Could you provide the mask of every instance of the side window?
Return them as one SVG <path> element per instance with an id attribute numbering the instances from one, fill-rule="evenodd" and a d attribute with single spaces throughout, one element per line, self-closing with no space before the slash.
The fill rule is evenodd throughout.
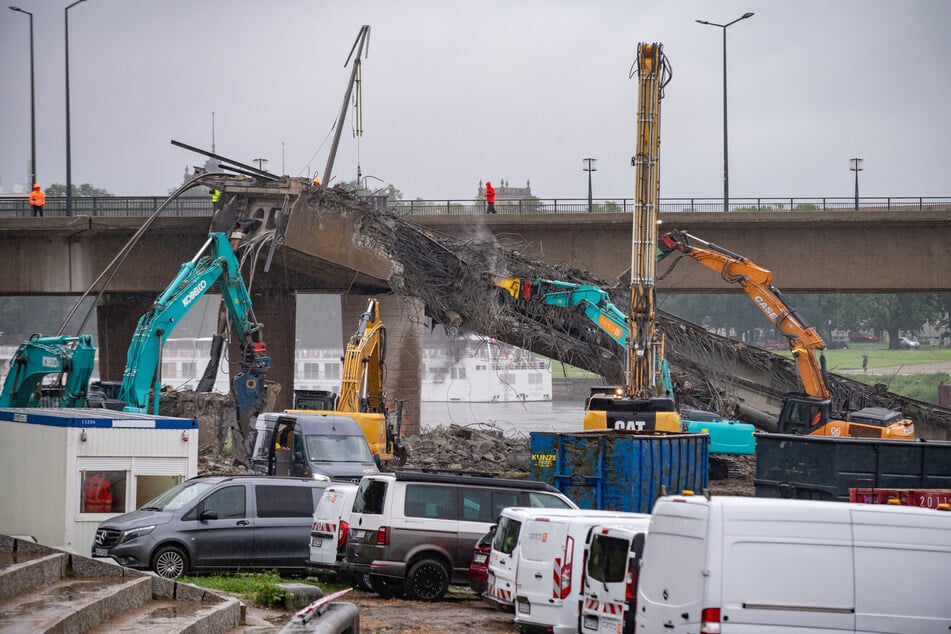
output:
<path id="1" fill-rule="evenodd" d="M 561 509 L 572 508 L 563 499 L 550 493 L 537 492 L 529 492 L 529 504 L 531 507 L 554 508 Z"/>
<path id="2" fill-rule="evenodd" d="M 408 517 L 418 517 L 438 519 L 457 519 L 456 506 L 455 500 L 457 487 L 442 485 L 407 484 L 404 508 L 404 514 Z"/>
<path id="3" fill-rule="evenodd" d="M 229 486 L 213 492 L 202 501 L 199 506 L 199 513 L 209 511 L 217 514 L 218 519 L 246 518 L 246 507 L 245 486 L 239 486 Z"/>
<path id="4" fill-rule="evenodd" d="M 289 517 L 312 517 L 314 510 L 314 498 L 311 487 L 299 486 L 255 485 L 256 516 L 260 518 Z"/>
<path id="5" fill-rule="evenodd" d="M 363 479 L 360 484 L 354 502 L 352 509 L 353 513 L 374 514 L 378 515 L 382 514 L 387 487 L 387 481 Z"/>
<path id="6" fill-rule="evenodd" d="M 522 492 L 514 491 L 503 491 L 494 491 L 492 497 L 493 501 L 491 517 L 488 521 L 493 521 L 498 518 L 504 508 L 523 505 L 520 499 L 523 495 Z"/>
<path id="7" fill-rule="evenodd" d="M 492 522 L 498 517 L 497 513 L 493 514 L 493 492 L 489 489 L 466 487 L 460 487 L 459 492 L 460 509 L 458 515 L 461 520 L 468 521 Z"/>
<path id="8" fill-rule="evenodd" d="M 512 518 L 502 517 L 497 527 L 496 532 L 492 544 L 492 548 L 505 554 L 511 555 L 517 542 L 521 527 L 521 522 Z"/>

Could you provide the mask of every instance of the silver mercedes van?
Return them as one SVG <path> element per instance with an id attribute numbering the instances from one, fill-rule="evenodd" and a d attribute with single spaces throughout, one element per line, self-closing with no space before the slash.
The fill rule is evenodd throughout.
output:
<path id="1" fill-rule="evenodd" d="M 277 569 L 303 573 L 309 554 L 308 543 L 314 509 L 328 483 L 310 478 L 289 478 L 249 476 L 197 477 L 183 482 L 153 499 L 137 510 L 105 520 L 97 529 L 92 550 L 92 557 L 111 558 L 120 564 L 131 568 L 152 570 L 165 578 L 176 578 L 189 572 Z"/>

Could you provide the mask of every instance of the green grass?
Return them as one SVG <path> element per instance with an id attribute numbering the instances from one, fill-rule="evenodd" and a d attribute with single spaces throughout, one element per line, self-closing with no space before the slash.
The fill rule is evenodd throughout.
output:
<path id="1" fill-rule="evenodd" d="M 888 391 L 916 400 L 934 405 L 938 405 L 938 385 L 949 382 L 949 373 L 912 374 L 904 375 L 876 375 L 860 373 L 850 373 L 843 375 L 854 380 L 870 385 L 885 384 Z"/>
<path id="2" fill-rule="evenodd" d="M 318 584 L 306 579 L 281 577 L 276 571 L 254 573 L 240 573 L 213 575 L 202 575 L 182 577 L 179 581 L 234 595 L 246 601 L 250 601 L 267 608 L 272 608 L 283 604 L 284 598 L 284 591 L 279 584 L 286 583 L 311 583 L 318 586 L 327 593 L 348 587 L 342 584 L 322 583 Z"/>

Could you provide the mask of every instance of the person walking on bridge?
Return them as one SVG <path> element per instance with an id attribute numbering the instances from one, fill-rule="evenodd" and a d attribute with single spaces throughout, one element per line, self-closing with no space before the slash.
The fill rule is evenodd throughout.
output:
<path id="1" fill-rule="evenodd" d="M 495 203 L 496 193 L 495 189 L 492 185 L 491 182 L 487 181 L 485 189 L 485 198 L 487 205 L 487 209 L 485 213 L 496 214 Z"/>
<path id="2" fill-rule="evenodd" d="M 33 217 L 43 217 L 43 209 L 45 205 L 45 194 L 42 190 L 40 185 L 33 183 L 33 189 L 29 196 L 29 201 L 32 208 Z"/>

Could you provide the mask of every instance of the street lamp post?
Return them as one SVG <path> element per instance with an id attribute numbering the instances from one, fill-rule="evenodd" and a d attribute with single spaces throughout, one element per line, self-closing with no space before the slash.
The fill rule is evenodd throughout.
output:
<path id="1" fill-rule="evenodd" d="M 598 159 L 592 158 L 585 158 L 583 159 L 584 166 L 582 170 L 588 172 L 588 213 L 592 212 L 593 203 L 592 190 L 592 172 L 597 170 L 596 164 Z"/>
<path id="2" fill-rule="evenodd" d="M 859 206 L 859 194 L 858 173 L 863 170 L 863 164 L 864 160 L 861 158 L 850 158 L 850 170 L 855 173 L 854 203 L 854 210 L 858 212 Z"/>
<path id="3" fill-rule="evenodd" d="M 31 114 L 31 151 L 30 182 L 27 187 L 31 189 L 36 180 L 36 137 L 35 114 L 35 93 L 34 70 L 34 46 L 33 23 L 33 14 L 16 6 L 9 6 L 10 10 L 23 13 L 29 16 L 30 24 L 30 68 L 31 102 L 30 108 Z"/>
<path id="4" fill-rule="evenodd" d="M 718 24 L 702 20 L 696 20 L 697 23 L 718 27 L 722 29 L 723 37 L 723 144 L 724 186 L 724 212 L 729 211 L 729 193 L 728 170 L 728 129 L 727 106 L 727 59 L 726 36 L 726 28 L 742 20 L 753 16 L 754 12 L 746 12 L 740 17 L 732 21 L 725 24 Z"/>
<path id="5" fill-rule="evenodd" d="M 69 72 L 69 40 L 68 13 L 69 9 L 86 0 L 77 0 L 64 8 L 65 42 L 65 78 L 66 98 L 65 102 L 66 112 L 66 216 L 72 216 L 72 191 L 71 168 L 71 139 L 70 116 L 70 95 Z"/>

